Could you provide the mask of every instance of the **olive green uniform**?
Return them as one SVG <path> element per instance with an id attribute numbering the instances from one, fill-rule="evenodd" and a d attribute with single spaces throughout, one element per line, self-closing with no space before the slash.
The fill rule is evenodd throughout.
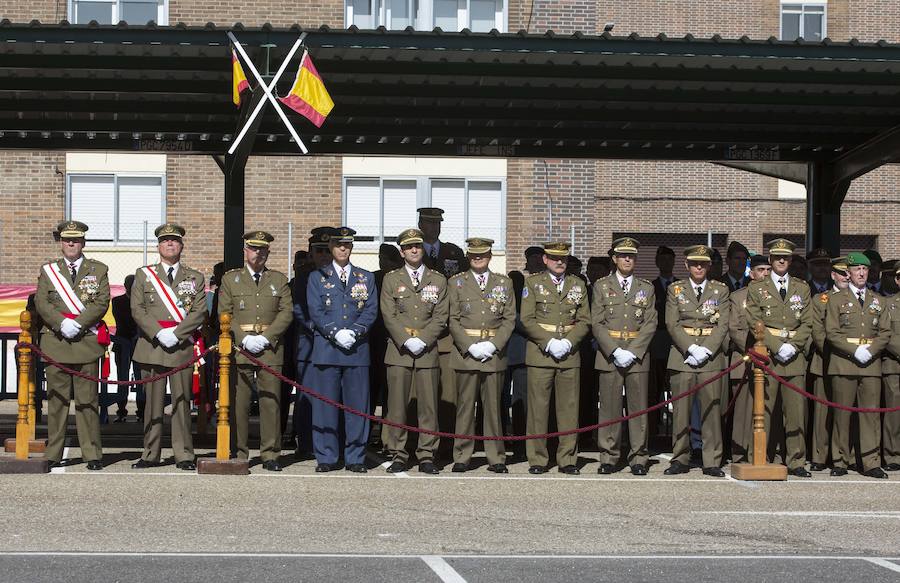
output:
<path id="1" fill-rule="evenodd" d="M 856 404 L 860 407 L 871 408 L 880 406 L 882 365 L 880 356 L 890 340 L 892 322 L 890 311 L 885 309 L 889 301 L 870 290 L 865 291 L 863 307 L 859 304 L 857 296 L 849 288 L 831 294 L 826 309 L 826 338 L 832 348 L 826 372 L 832 377 L 834 401 L 846 405 Z M 859 453 L 862 459 L 863 471 L 881 467 L 880 452 L 881 430 L 880 415 L 876 413 L 863 413 L 858 415 L 859 423 Z M 845 469 L 853 462 L 850 453 L 850 412 L 834 409 L 833 467 Z M 856 349 L 861 345 L 868 345 L 873 358 L 862 366 L 854 356 Z"/>
<path id="2" fill-rule="evenodd" d="M 501 395 L 507 364 L 506 347 L 515 326 L 516 313 L 511 280 L 504 275 L 488 272 L 484 291 L 479 287 L 476 276 L 470 271 L 452 277 L 449 281 L 449 328 L 453 341 L 451 362 L 456 374 L 457 389 L 455 433 L 470 435 L 474 433 L 476 405 L 480 398 L 483 412 L 483 430 L 485 436 L 502 436 Z M 489 464 L 504 464 L 506 455 L 504 441 L 484 441 L 485 452 Z M 474 451 L 474 441 L 457 439 L 454 443 L 454 462 L 468 464 Z M 491 342 L 497 350 L 485 363 L 476 359 L 467 351 L 471 345 L 483 341 Z"/>
<path id="3" fill-rule="evenodd" d="M 883 352 L 882 369 L 884 388 L 884 401 L 885 407 L 890 408 L 900 407 L 900 295 L 895 295 L 888 301 L 891 324 L 891 336 L 887 349 Z M 883 428 L 883 456 L 885 465 L 900 464 L 900 411 L 884 413 Z"/>
<path id="4" fill-rule="evenodd" d="M 835 290 L 830 290 L 814 296 L 812 300 L 812 309 L 813 315 L 811 324 L 812 342 L 809 363 L 809 373 L 813 381 L 813 391 L 816 396 L 833 401 L 831 379 L 825 374 L 830 351 L 830 347 L 826 340 L 825 324 L 826 306 Z M 833 412 L 831 408 L 818 402 L 813 402 L 813 415 L 810 458 L 812 463 L 825 465 L 828 461 L 832 440 Z"/>
<path id="5" fill-rule="evenodd" d="M 558 431 L 577 429 L 580 380 L 580 357 L 579 344 L 590 331 L 590 315 L 586 287 L 582 280 L 573 275 L 566 275 L 560 292 L 547 271 L 527 277 L 523 290 L 520 317 L 521 325 L 527 337 L 526 358 L 528 385 L 526 433 L 531 434 L 547 433 L 551 395 L 555 389 L 556 419 Z M 575 465 L 577 461 L 577 435 L 560 436 L 556 460 L 560 467 Z M 525 444 L 529 465 L 545 467 L 550 463 L 546 439 L 531 439 Z M 545 351 L 548 342 L 554 338 L 568 340 L 572 345 L 571 351 L 558 360 Z"/>
<path id="6" fill-rule="evenodd" d="M 161 345 L 155 335 L 164 327 L 160 322 L 176 322 L 143 269 L 137 269 L 131 292 L 131 313 L 140 331 L 132 360 L 139 363 L 143 378 L 164 374 L 194 357 L 193 333 L 204 323 L 206 315 L 205 285 L 203 274 L 180 263 L 169 286 L 175 295 L 173 299 L 186 313 L 184 319 L 172 328 L 180 343 L 169 349 Z M 154 463 L 160 462 L 166 388 L 168 380 L 172 399 L 171 425 L 172 448 L 176 462 L 195 460 L 191 436 L 192 366 L 174 374 L 145 385 L 146 403 L 144 414 L 144 448 L 141 460 Z M 167 283 L 166 267 L 161 263 L 151 267 L 160 280 Z"/>
<path id="7" fill-rule="evenodd" d="M 219 288 L 219 314 L 230 313 L 236 346 L 240 346 L 245 336 L 252 334 L 262 334 L 270 344 L 254 357 L 278 372 L 282 370 L 284 345 L 282 337 L 293 319 L 291 293 L 286 275 L 277 271 L 263 269 L 258 286 L 247 266 L 226 272 Z M 260 421 L 260 456 L 263 462 L 277 460 L 281 450 L 280 403 L 281 383 L 279 379 L 255 366 L 242 354 L 236 353 L 231 378 L 233 400 L 232 414 L 236 454 L 241 459 L 249 458 L 248 434 L 251 387 L 255 379 L 259 397 Z"/>
<path id="8" fill-rule="evenodd" d="M 447 328 L 448 310 L 447 279 L 437 272 L 424 267 L 418 288 L 414 286 L 405 266 L 385 274 L 380 295 L 380 308 L 389 338 L 385 356 L 388 385 L 388 420 L 406 424 L 408 409 L 415 400 L 419 428 L 437 430 L 438 398 L 440 375 L 437 341 Z M 384 426 L 383 441 L 395 461 L 407 463 L 410 456 L 406 450 L 407 430 Z M 439 438 L 420 433 L 416 453 L 419 463 L 433 461 Z M 427 347 L 418 355 L 413 355 L 403 344 L 412 337 L 418 337 Z"/>
<path id="9" fill-rule="evenodd" d="M 655 306 L 655 294 L 652 282 L 632 276 L 628 291 L 624 294 L 615 269 L 612 274 L 594 283 L 591 319 L 593 335 L 598 345 L 594 367 L 598 371 L 599 421 L 603 422 L 622 416 L 623 385 L 629 414 L 647 408 L 650 361 L 647 351 L 657 328 L 658 316 Z M 629 465 L 645 465 L 649 462 L 647 416 L 643 415 L 628 421 L 630 450 L 626 460 Z M 619 463 L 622 429 L 621 424 L 598 429 L 599 460 L 601 464 L 615 464 Z M 612 354 L 618 347 L 632 352 L 637 359 L 626 368 L 616 367 Z"/>
<path id="10" fill-rule="evenodd" d="M 798 386 L 804 386 L 807 369 L 807 352 L 812 338 L 811 334 L 814 315 L 810 306 L 811 296 L 808 284 L 802 280 L 785 275 L 779 276 L 773 272 L 771 276 L 749 285 L 747 308 L 748 324 L 754 324 L 761 320 L 766 327 L 765 344 L 771 358 L 769 367 L 788 382 Z M 765 396 L 765 423 L 767 434 L 770 434 L 771 420 L 780 396 L 786 442 L 785 463 L 789 471 L 804 467 L 806 460 L 806 418 L 807 404 L 802 395 L 767 377 Z M 785 363 L 775 356 L 786 342 L 796 349 L 796 355 Z M 786 281 L 787 289 L 783 300 L 774 278 L 782 278 Z"/>
<path id="11" fill-rule="evenodd" d="M 100 359 L 105 351 L 90 328 L 100 322 L 107 311 L 110 300 L 107 265 L 85 257 L 77 271 L 72 288 L 84 305 L 84 309 L 74 320 L 82 326 L 80 333 L 70 340 L 61 335 L 60 326 L 69 310 L 42 267 L 40 272 L 35 298 L 36 309 L 44 324 L 40 347 L 49 357 L 81 373 L 98 376 Z M 79 444 L 84 461 L 99 461 L 102 456 L 98 403 L 98 387 L 96 382 L 72 376 L 53 366 L 46 366 L 48 413 L 48 441 L 45 457 L 52 462 L 61 462 L 71 398 L 75 399 L 75 418 Z M 69 277 L 69 271 L 63 259 L 56 262 L 63 277 Z"/>
<path id="12" fill-rule="evenodd" d="M 752 421 L 753 389 L 751 377 L 743 387 L 735 400 L 733 408 L 733 414 L 731 454 L 733 463 L 748 463 L 752 461 Z M 729 336 L 732 348 L 731 362 L 742 359 L 748 348 L 752 347 L 755 341 L 748 324 L 746 310 L 749 287 L 744 287 L 730 294 L 729 319 Z M 747 367 L 752 366 L 748 363 L 735 369 L 730 376 L 732 380 L 742 380 Z"/>
<path id="13" fill-rule="evenodd" d="M 673 396 L 677 396 L 714 376 L 727 368 L 725 349 L 727 345 L 730 308 L 728 286 L 718 281 L 706 280 L 701 297 L 697 299 L 692 280 L 672 283 L 667 290 L 666 311 L 666 326 L 673 341 L 667 365 L 670 375 Z M 700 403 L 703 467 L 719 467 L 722 461 L 721 398 L 723 392 L 722 383 L 727 383 L 729 379 L 723 377 L 706 385 L 690 397 L 683 398 L 674 403 L 673 420 L 673 444 L 672 461 L 687 465 L 690 458 L 690 418 L 693 400 L 698 398 Z M 684 362 L 688 354 L 688 348 L 694 344 L 708 349 L 712 354 L 698 367 Z"/>

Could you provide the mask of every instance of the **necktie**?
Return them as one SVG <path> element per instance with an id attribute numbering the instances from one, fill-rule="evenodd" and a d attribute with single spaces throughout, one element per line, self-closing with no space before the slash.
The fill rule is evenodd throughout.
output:
<path id="1" fill-rule="evenodd" d="M 256 284 L 258 287 L 260 279 L 261 275 L 258 273 L 254 273 L 253 277 Z"/>
<path id="2" fill-rule="evenodd" d="M 698 286 L 700 285 L 696 286 L 696 297 L 698 302 L 699 302 L 702 294 L 703 289 L 702 286 Z"/>
<path id="3" fill-rule="evenodd" d="M 418 289 L 420 282 L 418 271 L 414 271 L 411 273 L 411 277 L 414 288 Z"/>
<path id="4" fill-rule="evenodd" d="M 784 301 L 786 297 L 786 292 L 785 281 L 782 277 L 778 280 L 779 286 L 779 293 L 782 300 Z"/>
<path id="5" fill-rule="evenodd" d="M 170 266 L 167 271 L 167 275 L 168 283 L 172 284 L 174 280 L 173 275 L 174 267 Z"/>
<path id="6" fill-rule="evenodd" d="M 864 305 L 864 293 L 861 289 L 859 292 L 858 290 L 858 300 L 861 307 L 865 306 Z"/>
<path id="7" fill-rule="evenodd" d="M 563 283 L 564 279 L 562 278 L 557 279 L 554 275 L 551 280 L 555 283 L 558 293 L 561 293 L 563 287 Z"/>
<path id="8" fill-rule="evenodd" d="M 627 295 L 628 291 L 628 280 L 626 279 L 622 280 L 621 284 L 623 292 L 623 294 Z"/>
<path id="9" fill-rule="evenodd" d="M 340 276 L 340 280 L 343 285 L 346 286 L 348 281 L 348 275 L 346 270 L 341 270 Z"/>
<path id="10" fill-rule="evenodd" d="M 76 276 L 76 264 L 74 263 L 69 263 L 69 267 L 71 276 L 72 283 L 74 284 Z"/>

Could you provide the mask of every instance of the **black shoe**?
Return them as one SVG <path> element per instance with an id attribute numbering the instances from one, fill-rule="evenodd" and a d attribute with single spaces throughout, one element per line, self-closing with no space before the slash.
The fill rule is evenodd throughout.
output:
<path id="1" fill-rule="evenodd" d="M 63 465 L 64 465 L 62 461 L 54 461 L 52 460 L 48 462 L 48 468 L 52 469 L 53 468 L 63 467 Z"/>
<path id="2" fill-rule="evenodd" d="M 830 471 L 830 476 L 834 477 L 838 477 L 847 475 L 848 471 L 846 468 L 840 467 L 835 467 Z"/>
<path id="3" fill-rule="evenodd" d="M 139 460 L 130 466 L 134 469 L 143 469 L 148 468 L 160 466 L 159 462 L 153 462 L 142 459 Z"/>
<path id="4" fill-rule="evenodd" d="M 422 473 L 433 475 L 439 474 L 439 471 L 436 467 L 433 462 L 429 461 L 424 461 L 419 464 L 418 471 Z"/>
<path id="5" fill-rule="evenodd" d="M 408 468 L 404 462 L 398 461 L 394 461 L 387 469 L 386 467 L 386 472 L 391 473 L 395 473 L 406 472 Z"/>
<path id="6" fill-rule="evenodd" d="M 703 474 L 708 476 L 715 477 L 725 477 L 725 472 L 721 468 L 715 467 L 705 467 L 702 471 Z"/>
<path id="7" fill-rule="evenodd" d="M 607 463 L 602 463 L 598 469 L 596 473 L 606 475 L 615 473 L 615 465 Z"/>
<path id="8" fill-rule="evenodd" d="M 880 467 L 876 467 L 863 472 L 863 475 L 868 477 L 882 479 L 887 479 L 888 475 Z"/>
<path id="9" fill-rule="evenodd" d="M 184 460 L 176 463 L 176 468 L 180 470 L 188 471 L 192 471 L 196 470 L 196 465 L 194 461 L 188 460 Z"/>
<path id="10" fill-rule="evenodd" d="M 828 468 L 825 464 L 821 463 L 816 463 L 814 462 L 810 464 L 810 471 L 819 472 L 819 471 L 823 471 Z M 900 469 L 900 467 L 897 468 Z"/>
<path id="11" fill-rule="evenodd" d="M 455 463 L 452 467 L 452 472 L 455 473 L 462 473 L 466 472 L 469 468 L 468 464 L 464 463 Z"/>
<path id="12" fill-rule="evenodd" d="M 528 472 L 531 474 L 535 474 L 535 475 L 544 473 L 548 470 L 543 466 L 532 465 L 531 467 L 530 465 Z"/>
<path id="13" fill-rule="evenodd" d="M 567 466 L 562 466 L 558 468 L 558 472 L 570 475 L 580 475 L 579 469 L 574 465 L 565 465 Z"/>
<path id="14" fill-rule="evenodd" d="M 340 465 L 336 463 L 318 463 L 315 469 L 315 472 L 320 473 L 324 473 L 334 471 L 340 469 Z"/>
<path id="15" fill-rule="evenodd" d="M 788 471 L 789 474 L 798 477 L 805 478 L 809 478 L 813 475 L 802 466 Z"/>
<path id="16" fill-rule="evenodd" d="M 664 471 L 664 475 L 676 475 L 681 474 L 688 473 L 689 469 L 686 465 L 678 461 L 672 461 L 669 467 Z"/>
<path id="17" fill-rule="evenodd" d="M 354 464 L 349 464 L 344 468 L 348 471 L 356 473 L 367 473 L 367 469 L 365 465 L 361 463 L 356 463 Z"/>
<path id="18" fill-rule="evenodd" d="M 296 449 L 294 453 L 295 460 L 300 461 L 304 461 L 314 459 L 314 454 L 310 451 L 306 450 Z"/>
<path id="19" fill-rule="evenodd" d="M 263 462 L 262 466 L 265 470 L 269 471 L 278 472 L 282 471 L 282 468 L 277 460 L 268 460 Z"/>
<path id="20" fill-rule="evenodd" d="M 642 464 L 636 464 L 631 466 L 631 473 L 636 476 L 643 476 L 647 475 L 647 471 L 646 467 Z"/>
<path id="21" fill-rule="evenodd" d="M 498 463 L 487 466 L 487 470 L 491 472 L 500 474 L 504 474 L 508 473 L 508 469 L 506 465 L 502 463 Z"/>
<path id="22" fill-rule="evenodd" d="M 118 414 L 113 421 L 113 423 L 117 424 L 118 423 L 122 423 L 126 422 L 127 416 L 128 415 L 122 414 Z"/>
<path id="23" fill-rule="evenodd" d="M 98 471 L 103 469 L 103 463 L 99 460 L 92 460 L 87 462 L 87 470 L 94 471 Z"/>
<path id="24" fill-rule="evenodd" d="M 886 465 L 884 469 L 889 472 L 900 471 L 900 464 L 896 463 L 891 463 Z"/>

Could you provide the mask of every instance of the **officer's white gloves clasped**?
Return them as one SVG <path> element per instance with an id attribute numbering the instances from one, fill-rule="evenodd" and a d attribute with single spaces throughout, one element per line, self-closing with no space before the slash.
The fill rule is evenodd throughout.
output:
<path id="1" fill-rule="evenodd" d="M 712 351 L 705 347 L 693 344 L 687 349 L 690 356 L 685 362 L 694 366 L 700 366 L 712 355 Z M 692 357 L 696 364 L 688 361 Z"/>
<path id="2" fill-rule="evenodd" d="M 547 344 L 545 351 L 556 359 L 559 360 L 566 356 L 572 349 L 572 345 L 570 341 L 566 339 L 558 339 L 552 338 Z"/>
<path id="3" fill-rule="evenodd" d="M 868 363 L 872 359 L 872 355 L 869 349 L 869 345 L 860 345 L 855 351 L 854 356 L 859 363 L 864 365 Z"/>
<path id="4" fill-rule="evenodd" d="M 173 328 L 163 328 L 156 334 L 156 338 L 163 347 L 168 348 L 172 348 L 178 344 L 178 339 L 175 333 Z"/>
<path id="5" fill-rule="evenodd" d="M 636 360 L 636 356 L 631 352 L 622 348 L 616 348 L 612 354 L 615 364 L 618 368 L 626 368 L 632 364 Z"/>
<path id="6" fill-rule="evenodd" d="M 347 329 L 340 329 L 334 335 L 335 343 L 345 349 L 349 349 L 356 343 L 356 335 L 354 331 Z"/>
<path id="7" fill-rule="evenodd" d="M 267 338 L 261 335 L 246 335 L 241 344 L 244 349 L 254 354 L 257 354 L 261 352 L 270 344 Z"/>
<path id="8" fill-rule="evenodd" d="M 418 355 L 424 351 L 427 346 L 422 340 L 416 337 L 411 337 L 403 344 L 413 355 Z"/>
<path id="9" fill-rule="evenodd" d="M 792 359 L 797 353 L 796 348 L 792 345 L 788 343 L 783 343 L 776 354 L 776 358 L 783 363 L 785 363 Z"/>
<path id="10" fill-rule="evenodd" d="M 82 326 L 73 319 L 69 318 L 65 318 L 61 323 L 60 330 L 63 336 L 68 339 L 72 339 L 77 336 L 80 331 Z"/>

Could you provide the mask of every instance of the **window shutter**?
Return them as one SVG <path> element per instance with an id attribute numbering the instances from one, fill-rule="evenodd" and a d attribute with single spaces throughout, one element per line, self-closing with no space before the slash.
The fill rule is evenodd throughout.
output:
<path id="1" fill-rule="evenodd" d="M 379 179 L 347 179 L 346 186 L 345 225 L 357 231 L 356 239 L 358 248 L 371 248 L 377 245 L 380 240 L 381 230 L 380 220 L 381 214 L 381 188 Z"/>
<path id="2" fill-rule="evenodd" d="M 118 181 L 119 187 L 119 208 L 118 241 L 143 241 L 143 224 L 146 220 L 148 224 L 148 236 L 152 237 L 153 230 L 165 220 L 163 209 L 164 205 L 164 194 L 162 190 L 162 178 L 157 176 L 139 177 L 120 176 Z"/>
<path id="3" fill-rule="evenodd" d="M 441 208 L 445 211 L 443 216 L 444 220 L 441 227 L 441 240 L 451 242 L 463 246 L 467 237 L 465 227 L 465 180 L 433 180 L 431 184 L 431 202 L 432 206 Z"/>
<path id="4" fill-rule="evenodd" d="M 401 231 L 417 226 L 417 214 L 416 210 L 417 192 L 416 180 L 384 180 L 383 185 L 384 211 L 383 216 L 384 225 L 383 232 L 385 241 L 394 241 Z"/>
<path id="5" fill-rule="evenodd" d="M 469 236 L 486 237 L 495 240 L 494 249 L 505 249 L 505 243 L 503 236 L 503 205 L 501 183 L 497 181 L 469 181 L 468 204 L 468 228 Z"/>
<path id="6" fill-rule="evenodd" d="M 114 237 L 114 210 L 115 206 L 114 185 L 114 177 L 110 175 L 105 176 L 73 175 L 70 179 L 70 218 L 86 223 L 90 229 L 87 234 L 87 239 L 94 241 L 112 241 Z"/>

